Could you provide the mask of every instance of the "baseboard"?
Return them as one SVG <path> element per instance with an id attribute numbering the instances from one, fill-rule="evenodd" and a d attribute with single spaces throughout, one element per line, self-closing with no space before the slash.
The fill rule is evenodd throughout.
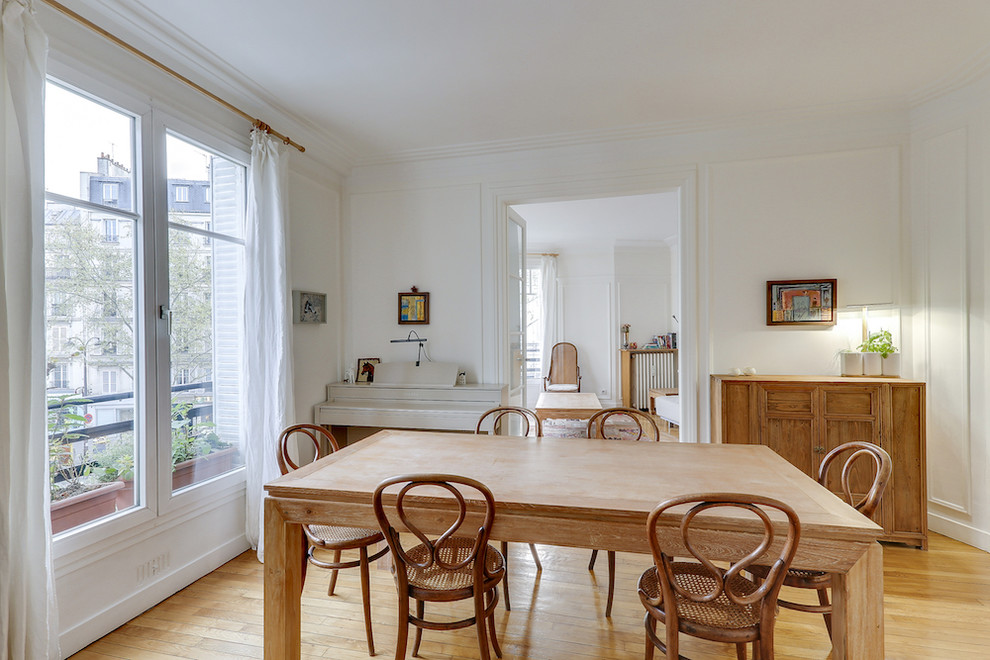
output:
<path id="1" fill-rule="evenodd" d="M 171 572 L 128 597 L 109 606 L 69 629 L 63 631 L 60 636 L 60 644 L 63 657 L 68 657 L 189 585 L 250 548 L 246 536 L 240 536 L 217 547 L 177 570 Z"/>
<path id="2" fill-rule="evenodd" d="M 929 511 L 928 516 L 928 523 L 929 531 L 941 534 L 990 553 L 990 532 L 960 522 Z"/>

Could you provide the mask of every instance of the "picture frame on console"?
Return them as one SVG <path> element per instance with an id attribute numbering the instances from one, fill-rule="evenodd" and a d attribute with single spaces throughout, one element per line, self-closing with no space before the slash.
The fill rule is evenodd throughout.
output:
<path id="1" fill-rule="evenodd" d="M 370 383 L 374 382 L 374 374 L 376 365 L 382 362 L 380 358 L 375 357 L 371 358 L 359 358 L 357 362 L 357 368 L 355 382 L 360 383 Z"/>

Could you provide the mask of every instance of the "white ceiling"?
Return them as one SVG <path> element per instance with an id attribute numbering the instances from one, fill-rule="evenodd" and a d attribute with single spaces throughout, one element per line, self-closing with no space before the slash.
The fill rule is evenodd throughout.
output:
<path id="1" fill-rule="evenodd" d="M 619 245 L 640 245 L 663 242 L 677 244 L 679 205 L 677 192 L 557 202 L 524 204 L 511 207 L 527 222 L 527 242 L 530 247 L 541 250 L 565 250 L 593 246 L 599 249 Z"/>
<path id="2" fill-rule="evenodd" d="M 595 133 L 619 128 L 660 126 L 802 108 L 873 105 L 901 107 L 986 71 L 990 39 L 990 0 L 471 0 L 280 0 L 62 0 L 81 13 L 140 39 L 160 40 L 192 59 L 170 63 L 186 73 L 200 64 L 212 71 L 228 72 L 249 87 L 249 92 L 344 145 L 355 162 L 458 145 Z M 170 52 L 160 44 L 152 52 Z"/>

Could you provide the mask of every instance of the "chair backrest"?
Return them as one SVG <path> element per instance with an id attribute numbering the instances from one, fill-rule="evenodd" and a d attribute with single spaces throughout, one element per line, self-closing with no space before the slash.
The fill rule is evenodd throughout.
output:
<path id="1" fill-rule="evenodd" d="M 892 460 L 888 453 L 878 445 L 869 442 L 853 441 L 838 446 L 825 455 L 819 467 L 818 482 L 824 486 L 830 487 L 829 469 L 836 460 L 844 456 L 839 484 L 840 491 L 848 504 L 868 517 L 872 516 L 879 504 L 891 476 L 892 468 Z M 857 497 L 856 493 L 865 492 L 863 496 Z"/>
<path id="2" fill-rule="evenodd" d="M 485 561 L 475 561 L 487 548 L 494 517 L 494 499 L 490 490 L 482 483 L 467 477 L 445 474 L 411 474 L 388 478 L 379 484 L 373 495 L 373 510 L 397 564 L 425 569 L 434 568 L 451 571 L 471 566 L 478 584 L 490 575 Z M 415 496 L 425 497 L 432 507 L 427 519 L 437 523 L 453 518 L 446 530 L 439 534 L 428 535 L 414 522 L 416 503 L 407 503 L 405 499 L 418 490 Z M 421 556 L 411 557 L 403 545 L 393 522 L 401 522 L 401 527 L 411 533 L 427 551 Z M 438 488 L 448 492 L 450 501 L 456 504 L 456 509 L 437 514 Z M 401 483 L 401 487 L 389 503 L 394 509 L 394 513 L 385 509 L 386 490 Z M 471 495 L 480 495 L 481 507 L 472 504 L 470 521 L 467 501 L 462 490 Z M 406 570 L 398 570 L 396 574 L 401 583 L 405 583 Z M 472 539 L 471 544 L 455 543 L 458 539 L 463 541 L 466 537 Z M 480 508 L 481 522 L 476 525 Z M 463 527 L 466 534 L 457 534 Z M 414 511 L 407 511 L 407 506 Z"/>
<path id="3" fill-rule="evenodd" d="M 551 384 L 578 384 L 579 380 L 578 351 L 574 344 L 567 342 L 559 342 L 552 347 L 550 358 L 550 366 L 547 377 Z"/>
<path id="4" fill-rule="evenodd" d="M 516 419 L 521 417 L 522 429 L 521 436 L 528 436 L 531 428 L 535 426 L 537 438 L 542 436 L 542 423 L 534 411 L 521 407 L 503 406 L 490 409 L 481 416 L 476 427 L 475 433 L 480 434 L 487 419 L 491 418 L 490 434 L 499 434 L 508 435 L 508 433 L 500 433 L 500 428 L 503 418 Z"/>
<path id="5" fill-rule="evenodd" d="M 759 611 L 761 624 L 772 623 L 775 616 L 777 595 L 796 551 L 800 535 L 800 523 L 796 513 L 789 505 L 771 498 L 757 495 L 736 493 L 703 493 L 680 496 L 662 502 L 650 513 L 647 523 L 648 537 L 661 587 L 661 599 L 652 603 L 656 608 L 664 602 L 671 605 L 664 607 L 667 625 L 677 629 L 677 602 L 709 603 L 723 596 L 739 606 L 752 606 Z M 720 508 L 738 508 L 750 512 L 762 522 L 764 536 L 747 554 L 745 549 L 739 550 L 739 557 L 716 556 L 720 563 L 730 562 L 728 569 L 715 565 L 705 551 L 712 548 L 724 549 L 727 544 L 717 542 L 718 532 L 709 527 L 697 530 L 698 540 L 692 540 L 692 524 L 705 519 L 704 513 Z M 669 538 L 679 532 L 676 547 L 667 549 L 685 558 L 688 554 L 700 563 L 693 579 L 675 580 L 673 555 L 663 548 L 657 527 L 662 518 L 671 508 L 693 504 L 680 518 L 676 526 L 664 526 Z M 752 581 L 736 579 L 753 564 L 771 567 L 766 578 L 754 591 Z M 782 521 L 773 522 L 767 510 L 776 510 L 786 515 L 786 536 L 782 544 L 776 540 L 775 526 L 779 528 Z M 774 546 L 779 546 L 779 551 L 773 551 Z"/>
<path id="6" fill-rule="evenodd" d="M 297 444 L 297 449 L 303 450 L 306 445 L 313 446 L 314 461 L 339 449 L 339 445 L 334 437 L 325 427 L 311 424 L 297 424 L 286 428 L 281 433 L 278 439 L 277 452 L 277 460 L 280 471 L 283 475 L 300 467 L 293 461 L 290 451 L 290 441 L 299 443 L 301 439 L 301 444 Z M 321 439 L 326 442 L 326 447 L 321 443 Z"/>
<path id="7" fill-rule="evenodd" d="M 597 412 L 588 420 L 587 435 L 590 438 L 644 440 L 659 441 L 659 430 L 651 415 L 640 410 L 631 408 L 616 407 L 601 410 Z M 606 427 L 606 422 L 611 419 L 615 421 L 622 419 L 628 419 L 638 428 L 638 434 L 634 437 L 628 437 L 621 435 L 608 435 L 609 431 Z M 612 428 L 622 428 L 618 424 Z"/>

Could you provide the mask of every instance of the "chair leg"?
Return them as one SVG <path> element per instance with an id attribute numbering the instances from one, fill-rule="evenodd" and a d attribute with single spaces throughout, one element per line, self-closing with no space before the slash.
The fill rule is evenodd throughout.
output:
<path id="1" fill-rule="evenodd" d="M 503 656 L 497 638 L 494 615 L 494 609 L 491 614 L 487 617 L 489 629 L 489 636 L 496 655 L 499 659 Z M 497 596 L 497 590 L 492 590 L 489 595 L 489 598 L 486 607 L 491 605 L 491 604 Z"/>
<path id="2" fill-rule="evenodd" d="M 478 639 L 480 656 L 480 660 L 491 660 L 487 632 L 487 628 L 484 621 L 486 617 L 485 610 L 485 594 L 476 590 L 473 599 L 474 604 L 475 626 Z"/>
<path id="3" fill-rule="evenodd" d="M 511 611 L 511 607 L 508 584 L 508 566 L 509 560 L 508 543 L 502 540 L 500 549 L 504 559 L 505 575 L 503 579 L 503 589 L 506 611 Z"/>
<path id="4" fill-rule="evenodd" d="M 542 572 L 542 565 L 539 557 L 538 552 L 534 544 L 530 543 L 529 546 L 535 564 L 538 572 Z"/>
<path id="5" fill-rule="evenodd" d="M 608 587 L 608 593 L 606 609 L 606 616 L 607 618 L 611 616 L 612 606 L 614 597 L 615 581 L 615 573 L 616 555 L 615 551 L 608 551 L 607 555 L 608 561 L 609 582 Z"/>
<path id="6" fill-rule="evenodd" d="M 331 575 L 329 583 L 328 592 L 328 596 L 333 596 L 338 576 L 338 569 L 331 569 Z M 337 563 L 340 561 L 341 553 L 340 549 L 333 551 L 333 562 Z"/>
<path id="7" fill-rule="evenodd" d="M 819 601 L 822 606 L 829 606 L 830 604 L 828 592 L 827 588 L 817 589 Z M 831 612 L 823 612 L 823 617 L 830 639 L 832 638 L 832 617 Z"/>
<path id="8" fill-rule="evenodd" d="M 409 598 L 405 593 L 399 593 L 397 612 L 398 620 L 396 642 L 395 660 L 405 660 L 408 638 L 409 614 Z"/>
<path id="9" fill-rule="evenodd" d="M 596 549 L 591 551 L 592 552 L 588 567 L 588 571 L 593 571 L 597 557 L 598 550 Z"/>
<path id="10" fill-rule="evenodd" d="M 369 655 L 374 656 L 375 654 L 371 617 L 370 586 L 370 577 L 367 547 L 361 547 L 359 551 L 360 552 L 359 565 L 366 633 Z"/>
<path id="11" fill-rule="evenodd" d="M 645 660 L 654 660 L 655 647 L 656 648 L 650 635 L 648 633 L 646 636 Z M 654 637 L 656 634 L 657 621 L 648 612 L 644 622 L 648 630 L 652 632 Z"/>
<path id="12" fill-rule="evenodd" d="M 737 660 L 747 660 L 747 652 L 746 648 L 747 644 L 745 642 L 741 643 L 737 643 L 736 648 Z"/>
<path id="13" fill-rule="evenodd" d="M 423 629 L 419 626 L 415 626 L 415 636 L 412 657 L 418 657 L 422 636 Z M 416 616 L 420 619 L 425 619 L 425 602 L 417 599 L 416 604 Z"/>

